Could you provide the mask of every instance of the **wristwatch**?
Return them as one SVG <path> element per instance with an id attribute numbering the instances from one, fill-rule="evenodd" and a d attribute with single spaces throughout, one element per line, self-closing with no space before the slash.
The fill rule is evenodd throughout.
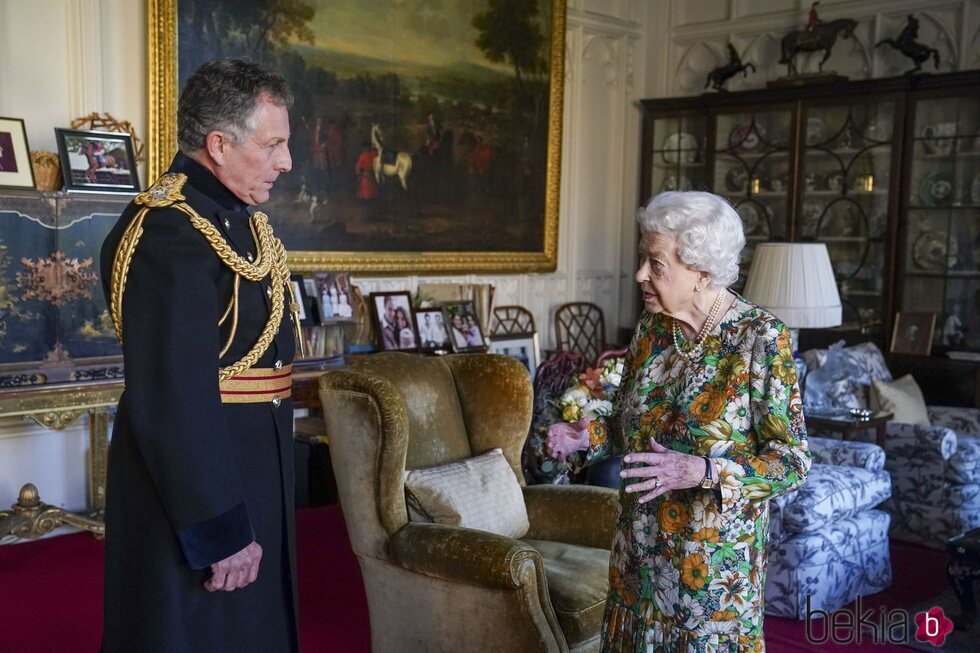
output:
<path id="1" fill-rule="evenodd" d="M 709 457 L 704 457 L 705 465 L 705 476 L 700 482 L 699 486 L 704 489 L 712 489 L 714 482 L 712 476 L 712 466 Z"/>

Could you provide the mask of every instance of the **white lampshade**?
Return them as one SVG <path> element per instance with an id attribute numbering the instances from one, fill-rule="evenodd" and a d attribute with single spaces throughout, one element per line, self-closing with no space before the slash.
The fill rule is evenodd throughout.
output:
<path id="1" fill-rule="evenodd" d="M 841 325 L 842 319 L 842 308 L 836 281 L 826 245 L 822 243 L 787 243 L 776 242 L 759 244 L 756 249 L 743 294 L 747 299 L 771 312 L 791 329 L 810 328 L 823 328 Z"/>

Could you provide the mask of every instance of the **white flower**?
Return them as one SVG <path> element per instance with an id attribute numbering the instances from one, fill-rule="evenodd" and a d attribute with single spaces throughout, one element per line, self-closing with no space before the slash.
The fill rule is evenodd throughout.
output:
<path id="1" fill-rule="evenodd" d="M 721 514 L 714 506 L 714 497 L 713 493 L 701 493 L 691 504 L 691 523 L 699 525 L 699 528 L 707 528 L 722 529 L 722 518 Z"/>
<path id="2" fill-rule="evenodd" d="M 729 402 L 726 408 L 725 421 L 731 426 L 734 431 L 741 432 L 747 432 L 750 426 L 749 398 L 745 393 L 737 396 L 734 400 Z"/>
<path id="3" fill-rule="evenodd" d="M 652 562 L 650 569 L 651 582 L 658 590 L 666 590 L 671 587 L 677 587 L 679 582 L 679 571 L 671 562 L 669 558 L 657 557 Z"/>
<path id="4" fill-rule="evenodd" d="M 693 630 L 697 629 L 704 616 L 704 607 L 694 598 L 689 594 L 685 594 L 679 598 L 681 599 L 678 608 L 679 615 L 684 618 L 684 626 L 688 629 Z"/>
<path id="5" fill-rule="evenodd" d="M 719 602 L 722 609 L 733 608 L 740 614 L 748 602 L 747 595 L 748 581 L 745 576 L 730 570 L 725 570 L 717 577 L 713 579 L 709 587 L 711 591 L 720 593 Z"/>
<path id="6" fill-rule="evenodd" d="M 669 617 L 674 615 L 677 609 L 677 605 L 679 596 L 679 585 L 676 583 L 662 588 L 656 589 L 653 596 L 664 615 Z"/>
<path id="7" fill-rule="evenodd" d="M 594 399 L 590 399 L 583 405 L 583 414 L 591 420 L 597 419 L 597 417 L 610 415 L 612 412 L 612 404 L 609 400 Z"/>
<path id="8" fill-rule="evenodd" d="M 634 540 L 642 542 L 647 540 L 651 536 L 651 531 L 655 530 L 657 525 L 650 514 L 644 511 L 637 514 L 632 523 L 633 534 Z"/>

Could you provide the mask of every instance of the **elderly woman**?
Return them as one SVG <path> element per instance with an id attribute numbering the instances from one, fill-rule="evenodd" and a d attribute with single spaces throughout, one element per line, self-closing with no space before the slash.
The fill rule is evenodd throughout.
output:
<path id="1" fill-rule="evenodd" d="M 765 650 L 762 630 L 769 498 L 797 489 L 805 480 L 810 460 L 788 329 L 778 318 L 726 288 L 737 279 L 739 256 L 745 242 L 740 218 L 725 200 L 705 192 L 664 192 L 637 214 L 642 233 L 637 279 L 645 305 L 627 355 L 617 409 L 612 417 L 549 427 L 549 454 L 560 459 L 584 450 L 586 464 L 620 453 L 625 454 L 620 508 L 610 561 L 610 586 L 603 632 L 602 652 L 736 652 Z"/>

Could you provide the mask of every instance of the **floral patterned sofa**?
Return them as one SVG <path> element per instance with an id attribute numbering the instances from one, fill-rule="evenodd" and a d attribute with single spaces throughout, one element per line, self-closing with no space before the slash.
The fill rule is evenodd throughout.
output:
<path id="1" fill-rule="evenodd" d="M 847 605 L 859 595 L 864 596 L 878 592 L 890 586 L 892 578 L 888 544 L 889 514 L 874 508 L 891 496 L 891 481 L 885 469 L 885 452 L 875 444 L 859 442 L 844 442 L 813 436 L 809 442 L 813 462 L 806 482 L 798 491 L 778 497 L 770 502 L 770 532 L 766 603 L 766 614 L 802 619 L 806 617 L 806 598 L 810 596 L 810 609 L 832 611 Z"/>
<path id="2" fill-rule="evenodd" d="M 892 475 L 893 495 L 883 508 L 892 515 L 891 537 L 935 548 L 943 548 L 951 536 L 980 526 L 980 409 L 928 406 L 930 426 L 891 422 L 887 425 L 885 469 Z M 835 406 L 868 408 L 868 391 L 872 378 L 889 382 L 893 380 L 881 351 L 872 343 L 863 343 L 843 349 L 861 370 L 861 374 L 835 389 L 831 401 Z M 809 372 L 823 364 L 825 350 L 811 350 L 803 354 Z"/>

